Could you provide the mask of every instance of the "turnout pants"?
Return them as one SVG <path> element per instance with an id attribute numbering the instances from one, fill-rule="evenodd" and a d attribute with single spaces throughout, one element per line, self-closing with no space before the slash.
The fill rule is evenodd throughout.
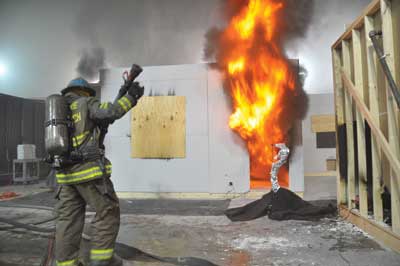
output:
<path id="1" fill-rule="evenodd" d="M 91 241 L 91 248 L 90 257 L 91 261 L 109 261 L 113 255 L 116 238 L 119 230 L 120 220 L 120 214 L 119 203 L 110 178 L 93 180 L 86 183 L 71 185 L 62 185 L 59 189 L 57 197 L 58 201 L 57 206 L 58 218 L 56 226 L 56 254 L 57 266 L 74 266 L 78 265 L 78 258 L 82 232 L 84 228 L 86 204 L 90 205 L 94 209 L 96 213 L 93 225 L 93 233 Z"/>

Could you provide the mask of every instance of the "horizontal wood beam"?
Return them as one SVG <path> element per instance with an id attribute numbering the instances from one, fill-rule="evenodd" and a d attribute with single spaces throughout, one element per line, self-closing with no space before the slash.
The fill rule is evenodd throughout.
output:
<path id="1" fill-rule="evenodd" d="M 375 121 L 372 115 L 363 101 L 359 94 L 356 90 L 354 85 L 344 71 L 342 69 L 342 77 L 345 89 L 349 92 L 353 99 L 356 104 L 357 108 L 362 114 L 362 115 L 368 123 L 371 129 L 372 134 L 376 137 L 377 142 L 387 157 L 394 172 L 395 172 L 397 180 L 400 181 L 400 162 L 397 158 L 396 154 L 392 150 L 389 144 L 384 135 L 380 129 L 379 125 L 376 125 Z"/>
<path id="2" fill-rule="evenodd" d="M 303 175 L 306 177 L 334 177 L 338 174 L 337 173 L 336 171 L 328 171 L 324 172 L 308 172 Z"/>
<path id="3" fill-rule="evenodd" d="M 380 0 L 373 0 L 364 10 L 360 16 L 347 28 L 346 32 L 342 34 L 342 36 L 333 44 L 332 48 L 336 48 L 340 47 L 343 40 L 346 40 L 351 38 L 352 34 L 352 30 L 361 28 L 364 24 L 364 17 L 367 16 L 371 16 L 377 13 L 380 9 Z"/>
<path id="4" fill-rule="evenodd" d="M 339 208 L 339 213 L 341 217 L 343 217 L 348 221 L 352 223 L 370 235 L 376 240 L 381 243 L 385 246 L 390 248 L 395 251 L 400 253 L 400 236 L 392 232 L 389 227 L 385 227 L 377 223 L 372 220 L 362 217 L 357 211 L 349 210 L 346 206 L 342 205 Z"/>

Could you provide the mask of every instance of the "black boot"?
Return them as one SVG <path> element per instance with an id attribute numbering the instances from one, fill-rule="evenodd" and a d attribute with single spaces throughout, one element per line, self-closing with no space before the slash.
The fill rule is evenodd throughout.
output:
<path id="1" fill-rule="evenodd" d="M 91 266 L 121 266 L 123 265 L 123 261 L 118 255 L 114 254 L 112 258 L 109 260 L 91 260 L 90 265 Z"/>
<path id="2" fill-rule="evenodd" d="M 109 266 L 123 266 L 123 260 L 116 254 L 114 254 L 110 262 Z"/>

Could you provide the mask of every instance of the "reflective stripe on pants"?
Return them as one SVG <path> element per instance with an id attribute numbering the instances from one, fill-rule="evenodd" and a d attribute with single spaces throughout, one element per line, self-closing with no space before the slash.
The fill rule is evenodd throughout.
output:
<path id="1" fill-rule="evenodd" d="M 78 264 L 78 259 L 72 259 L 74 260 L 62 261 L 57 261 L 56 265 L 59 266 L 77 266 Z"/>
<path id="2" fill-rule="evenodd" d="M 93 249 L 91 250 L 90 259 L 93 260 L 108 260 L 112 258 L 114 249 Z"/>

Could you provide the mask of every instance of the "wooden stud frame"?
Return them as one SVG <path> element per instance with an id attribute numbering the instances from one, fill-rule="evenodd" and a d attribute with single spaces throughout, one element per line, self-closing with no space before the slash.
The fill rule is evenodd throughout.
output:
<path id="1" fill-rule="evenodd" d="M 347 155 L 347 176 L 343 177 L 339 171 L 340 159 L 337 155 L 338 204 L 341 215 L 370 233 L 380 241 L 400 253 L 400 113 L 387 82 L 369 36 L 369 32 L 373 30 L 383 30 L 382 44 L 388 64 L 398 86 L 400 86 L 400 0 L 374 0 L 332 46 L 332 54 L 335 94 L 335 113 L 336 129 L 339 133 L 339 127 L 346 126 Z M 372 168 L 372 178 L 371 199 L 368 198 L 367 185 L 366 131 L 366 122 L 371 130 Z M 392 227 L 383 225 L 384 215 L 381 195 L 383 190 L 383 185 L 390 189 L 392 207 L 391 211 L 392 221 Z M 353 126 L 356 120 L 357 134 L 354 134 Z M 340 154 L 341 147 L 337 144 L 337 154 Z M 357 139 L 357 150 L 353 149 Z M 356 154 L 359 162 L 354 162 Z M 355 181 L 358 177 L 358 188 Z M 368 207 L 368 201 L 373 204 Z M 358 198 L 359 205 L 355 204 Z"/>

